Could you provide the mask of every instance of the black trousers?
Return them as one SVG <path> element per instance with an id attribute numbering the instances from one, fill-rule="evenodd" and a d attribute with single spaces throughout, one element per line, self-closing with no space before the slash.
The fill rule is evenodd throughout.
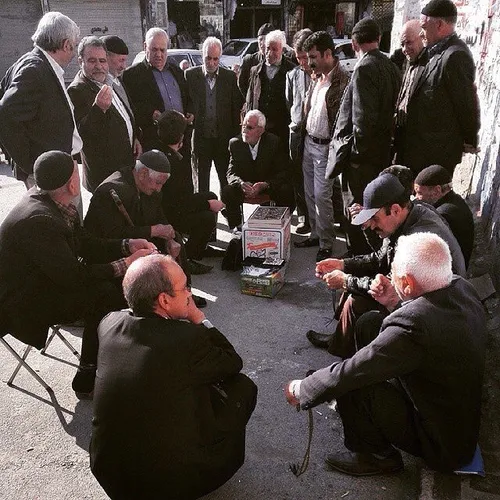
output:
<path id="1" fill-rule="evenodd" d="M 224 138 L 201 138 L 193 154 L 193 182 L 195 189 L 199 192 L 208 192 L 210 189 L 210 174 L 212 162 L 214 162 L 221 188 L 227 185 L 227 171 L 229 162 L 228 139 Z"/>
<path id="2" fill-rule="evenodd" d="M 291 166 L 293 189 L 294 189 L 295 201 L 298 216 L 304 216 L 307 224 L 309 219 L 308 214 L 304 191 L 304 182 L 302 166 L 303 150 L 303 140 L 302 133 L 294 132 L 290 131 L 289 142 L 289 150 Z"/>
<path id="3" fill-rule="evenodd" d="M 350 392 L 337 399 L 338 410 L 344 427 L 344 444 L 350 450 L 356 452 L 366 452 L 373 453 L 384 452 L 392 445 L 415 456 L 422 456 L 422 450 L 418 435 L 419 426 L 417 416 L 412 403 L 397 380 L 394 379 Z M 378 334 L 385 314 L 376 311 L 370 311 L 360 317 L 355 327 L 356 343 L 359 350 L 370 343 Z"/>

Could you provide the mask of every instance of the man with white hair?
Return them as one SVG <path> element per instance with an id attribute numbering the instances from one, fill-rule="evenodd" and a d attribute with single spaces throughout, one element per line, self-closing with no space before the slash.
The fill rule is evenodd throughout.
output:
<path id="1" fill-rule="evenodd" d="M 82 141 L 77 130 L 73 114 L 73 106 L 67 94 L 64 79 L 64 70 L 74 57 L 80 32 L 78 26 L 68 17 L 58 12 L 49 12 L 42 17 L 33 36 L 34 49 L 21 57 L 7 72 L 0 84 L 0 143 L 15 162 L 15 172 L 16 178 L 23 181 L 28 189 L 34 185 L 33 170 L 34 161 L 41 153 L 51 150 L 63 151 L 73 155 L 78 154 L 82 147 Z"/>
<path id="2" fill-rule="evenodd" d="M 190 112 L 190 106 L 187 88 L 183 73 L 177 64 L 170 64 L 167 58 L 169 41 L 167 33 L 162 28 L 150 28 L 146 34 L 144 45 L 145 53 L 145 59 L 126 69 L 123 74 L 123 81 L 135 111 L 137 124 L 143 131 L 143 145 L 145 150 L 149 149 L 157 140 L 156 126 L 155 122 L 165 110 L 174 109 L 182 113 L 191 123 L 194 117 Z"/>
<path id="3" fill-rule="evenodd" d="M 422 458 L 430 468 L 444 472 L 454 471 L 470 463 L 475 452 L 479 433 L 481 396 L 486 340 L 486 325 L 483 307 L 472 285 L 462 278 L 452 274 L 451 255 L 447 244 L 437 235 L 430 233 L 416 233 L 399 238 L 392 268 L 392 283 L 398 294 L 398 302 L 384 291 L 389 282 L 385 276 L 378 275 L 374 296 L 393 312 L 382 321 L 381 315 L 373 311 L 361 316 L 356 329 L 358 351 L 353 357 L 344 361 L 339 360 L 302 380 L 294 380 L 286 386 L 286 395 L 289 403 L 302 409 L 308 409 L 335 398 L 344 429 L 346 452 L 328 455 L 326 462 L 330 468 L 356 477 L 399 472 L 404 468 L 400 450 Z"/>
<path id="4" fill-rule="evenodd" d="M 256 203 L 272 200 L 279 206 L 286 206 L 293 207 L 294 201 L 294 195 L 287 166 L 286 155 L 277 136 L 266 131 L 266 119 L 263 113 L 257 110 L 251 110 L 244 117 L 241 134 L 231 139 L 229 143 L 230 158 L 227 176 L 228 184 L 222 189 L 221 198 L 226 206 L 225 214 L 228 220 L 228 224 L 231 229 L 235 228 L 241 224 L 241 211 L 243 202 Z"/>
<path id="5" fill-rule="evenodd" d="M 283 57 L 283 49 L 286 44 L 286 38 L 284 32 L 275 29 L 266 35 L 266 43 L 265 60 L 251 69 L 250 74 L 249 87 L 246 97 L 246 110 L 258 109 L 266 116 L 267 124 L 267 130 L 280 138 L 284 147 L 288 146 L 288 126 L 290 122 L 290 113 L 287 106 L 285 93 L 286 87 L 286 73 L 295 67 L 290 61 Z"/>
<path id="6" fill-rule="evenodd" d="M 187 69 L 185 75 L 195 117 L 192 143 L 194 156 L 193 166 L 195 183 L 195 189 L 199 192 L 209 192 L 211 166 L 214 161 L 221 188 L 228 184 L 226 176 L 229 159 L 228 145 L 229 139 L 238 133 L 240 121 L 240 112 L 242 104 L 242 97 L 237 85 L 236 76 L 234 72 L 219 65 L 222 48 L 220 40 L 214 37 L 207 37 L 202 45 L 203 65 Z"/>

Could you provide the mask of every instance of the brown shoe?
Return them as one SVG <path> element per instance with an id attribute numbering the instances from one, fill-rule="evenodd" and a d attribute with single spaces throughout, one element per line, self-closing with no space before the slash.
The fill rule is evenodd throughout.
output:
<path id="1" fill-rule="evenodd" d="M 379 458 L 370 453 L 340 452 L 342 453 L 328 455 L 326 459 L 326 463 L 330 468 L 352 476 L 369 476 L 396 473 L 402 471 L 404 466 L 400 452 L 395 449 L 390 455 L 384 458 Z"/>

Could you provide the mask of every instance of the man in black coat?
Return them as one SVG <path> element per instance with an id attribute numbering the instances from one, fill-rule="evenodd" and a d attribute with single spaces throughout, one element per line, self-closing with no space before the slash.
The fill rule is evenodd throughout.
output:
<path id="1" fill-rule="evenodd" d="M 49 326 L 59 323 L 72 322 L 83 317 L 85 325 L 83 335 L 80 368 L 73 381 L 73 388 L 78 395 L 87 396 L 92 393 L 98 349 L 97 327 L 101 318 L 110 311 L 123 307 L 124 301 L 119 284 L 119 279 L 133 260 L 150 253 L 157 248 L 144 239 L 116 240 L 96 238 L 81 228 L 78 215 L 73 202 L 80 192 L 80 180 L 77 165 L 67 153 L 52 151 L 42 154 L 35 162 L 34 175 L 37 186 L 31 188 L 6 218 L 0 228 L 0 335 L 9 333 L 23 342 L 40 349 L 44 347 Z M 25 308 L 29 306 L 29 314 L 24 314 Z"/>
<path id="2" fill-rule="evenodd" d="M 169 40 L 165 31 L 160 28 L 151 28 L 146 34 L 144 46 L 145 50 L 145 59 L 126 69 L 123 74 L 123 82 L 131 101 L 135 114 L 137 125 L 141 128 L 143 135 L 143 143 L 145 151 L 151 147 L 151 142 L 156 142 L 156 121 L 163 112 L 168 109 L 174 109 L 185 115 L 191 124 L 194 118 L 190 109 L 189 95 L 183 73 L 177 65 L 169 63 L 167 59 L 167 51 Z"/>
<path id="3" fill-rule="evenodd" d="M 390 281 L 380 274 L 378 278 L 376 298 L 393 312 L 383 320 L 377 313 L 370 312 L 360 318 L 357 328 L 357 351 L 353 357 L 344 361 L 339 360 L 304 379 L 291 382 L 286 389 L 289 403 L 307 409 L 335 398 L 344 429 L 345 446 L 350 451 L 327 456 L 326 463 L 333 469 L 356 477 L 396 472 L 404 469 L 399 449 L 423 458 L 430 468 L 444 472 L 452 472 L 470 463 L 476 449 L 479 432 L 481 398 L 486 342 L 486 322 L 483 308 L 473 286 L 462 278 L 452 274 L 451 257 L 448 246 L 439 236 L 428 233 L 417 233 L 399 238 L 392 269 L 392 281 L 397 291 L 399 304 L 383 294 Z"/>
<path id="4" fill-rule="evenodd" d="M 372 181 L 365 189 L 363 203 L 363 210 L 354 217 L 353 223 L 370 229 L 383 239 L 381 249 L 368 254 L 339 259 L 325 259 L 316 266 L 316 275 L 324 281 L 331 290 L 342 289 L 346 292 L 339 315 L 339 321 L 333 335 L 327 336 L 310 330 L 307 335 L 309 340 L 315 345 L 328 348 L 330 353 L 343 357 L 351 357 L 355 351 L 354 327 L 361 314 L 371 310 L 377 310 L 386 315 L 387 310 L 373 299 L 369 292 L 376 274 L 390 275 L 397 239 L 402 235 L 407 235 L 425 231 L 437 234 L 448 244 L 452 257 L 453 271 L 464 277 L 466 272 L 464 260 L 459 244 L 443 218 L 432 209 L 424 204 L 413 204 L 409 198 L 409 193 L 394 174 L 384 173 Z"/>
<path id="5" fill-rule="evenodd" d="M 348 209 L 354 203 L 362 203 L 363 190 L 383 169 L 389 166 L 393 126 L 394 111 L 401 80 L 398 68 L 379 50 L 380 32 L 379 25 L 372 19 L 364 18 L 353 27 L 352 38 L 353 47 L 359 59 L 341 103 L 331 143 L 326 176 L 332 178 L 342 173 L 342 190 L 346 214 L 350 219 Z M 354 255 L 370 251 L 365 239 L 360 229 L 346 224 L 349 251 Z"/>
<path id="6" fill-rule="evenodd" d="M 78 48 L 78 61 L 81 68 L 68 88 L 68 92 L 75 108 L 75 117 L 80 134 L 84 142 L 82 151 L 83 177 L 83 184 L 92 193 L 102 181 L 112 173 L 120 168 L 134 165 L 136 155 L 140 156 L 141 148 L 136 136 L 134 115 L 113 89 L 113 85 L 108 73 L 108 66 L 105 42 L 94 36 L 82 38 Z"/>
<path id="7" fill-rule="evenodd" d="M 474 222 L 472 213 L 468 205 L 463 198 L 452 189 L 452 176 L 450 172 L 440 165 L 431 165 L 420 172 L 415 179 L 414 186 L 416 199 L 429 203 L 434 206 L 436 210 L 448 223 L 461 248 L 467 269 L 472 252 L 474 241 Z"/>
<path id="8" fill-rule="evenodd" d="M 185 74 L 187 85 L 192 103 L 195 117 L 192 144 L 192 148 L 194 155 L 193 170 L 197 192 L 209 192 L 211 166 L 213 160 L 221 188 L 227 184 L 226 176 L 229 159 L 228 147 L 229 139 L 238 133 L 240 121 L 240 113 L 243 100 L 237 85 L 235 73 L 219 65 L 219 60 L 223 49 L 220 40 L 214 37 L 208 37 L 204 42 L 202 47 L 203 59 L 203 65 L 187 69 Z"/>
<path id="9" fill-rule="evenodd" d="M 194 499 L 213 491 L 227 481 L 243 465 L 245 452 L 245 427 L 255 407 L 257 388 L 249 378 L 240 373 L 243 362 L 231 344 L 205 317 L 193 303 L 186 277 L 179 266 L 170 257 L 158 255 L 139 260 L 127 273 L 124 280 L 124 294 L 133 312 L 123 311 L 110 314 L 101 323 L 99 330 L 100 347 L 94 404 L 93 432 L 90 450 L 91 470 L 111 499 L 155 499 L 159 498 Z"/>
<path id="10" fill-rule="evenodd" d="M 33 164 L 41 153 L 51 150 L 58 150 L 77 155 L 82 147 L 82 141 L 76 129 L 71 102 L 66 92 L 64 80 L 64 69 L 74 57 L 79 35 L 79 28 L 71 19 L 58 12 L 49 12 L 42 17 L 36 31 L 32 37 L 35 47 L 32 51 L 22 56 L 7 72 L 0 85 L 0 143 L 14 161 L 16 178 L 25 182 L 28 189 L 34 185 L 33 174 Z"/>
<path id="11" fill-rule="evenodd" d="M 457 12 L 455 4 L 450 0 L 431 0 L 422 10 L 421 23 L 428 62 L 416 81 L 408 98 L 405 126 L 398 130 L 397 153 L 397 162 L 412 169 L 416 174 L 429 165 L 438 164 L 453 173 L 455 166 L 460 163 L 464 152 L 476 153 L 480 123 L 479 103 L 474 82 L 475 76 L 475 65 L 470 51 L 465 42 L 459 39 L 455 31 Z"/>
<path id="12" fill-rule="evenodd" d="M 231 139 L 229 144 L 230 160 L 227 174 L 228 184 L 222 189 L 221 197 L 226 206 L 225 214 L 228 220 L 228 224 L 231 229 L 241 225 L 242 206 L 244 202 L 257 204 L 271 200 L 275 202 L 277 206 L 287 206 L 291 208 L 294 206 L 294 195 L 293 188 L 289 180 L 288 162 L 279 139 L 276 135 L 265 131 L 266 119 L 262 112 L 253 109 L 247 113 L 243 121 L 241 135 Z"/>

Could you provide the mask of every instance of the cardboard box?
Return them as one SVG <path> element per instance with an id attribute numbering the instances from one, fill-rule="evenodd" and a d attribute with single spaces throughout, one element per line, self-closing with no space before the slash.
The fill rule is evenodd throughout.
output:
<path id="1" fill-rule="evenodd" d="M 263 229 L 249 228 L 247 223 L 243 224 L 242 231 L 243 258 L 250 257 L 264 258 L 273 257 L 288 260 L 290 256 L 290 219 L 282 229 L 271 229 L 267 228 Z"/>
<path id="2" fill-rule="evenodd" d="M 243 294 L 270 298 L 274 298 L 279 291 L 283 286 L 285 282 L 285 277 L 287 264 L 285 263 L 278 269 L 271 270 L 254 266 L 246 266 L 244 265 L 240 280 L 241 290 Z"/>

